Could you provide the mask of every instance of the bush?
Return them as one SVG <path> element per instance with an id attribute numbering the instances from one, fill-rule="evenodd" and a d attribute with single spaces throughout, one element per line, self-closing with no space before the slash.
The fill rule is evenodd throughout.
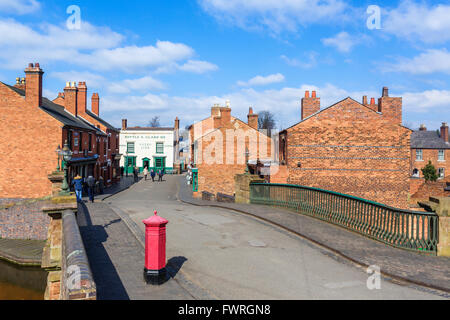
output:
<path id="1" fill-rule="evenodd" d="M 436 181 L 438 178 L 437 171 L 436 169 L 431 162 L 430 160 L 427 165 L 422 169 L 421 170 L 423 175 L 425 179 L 425 181 Z"/>

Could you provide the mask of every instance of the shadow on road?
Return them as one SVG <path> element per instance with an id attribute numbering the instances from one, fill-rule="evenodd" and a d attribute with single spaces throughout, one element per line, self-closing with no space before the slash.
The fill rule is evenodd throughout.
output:
<path id="1" fill-rule="evenodd" d="M 179 270 L 180 270 L 182 266 L 187 260 L 188 259 L 182 256 L 178 256 L 176 257 L 172 257 L 172 258 L 168 260 L 166 268 L 173 279 L 177 274 Z"/>
<path id="2" fill-rule="evenodd" d="M 79 203 L 77 218 L 80 231 L 88 258 L 91 269 L 97 289 L 97 300 L 129 300 L 129 297 L 117 272 L 103 244 L 107 240 L 108 235 L 105 229 L 110 225 L 119 221 L 114 220 L 104 226 L 98 225 L 92 225 L 92 221 L 89 210 L 84 203 Z"/>

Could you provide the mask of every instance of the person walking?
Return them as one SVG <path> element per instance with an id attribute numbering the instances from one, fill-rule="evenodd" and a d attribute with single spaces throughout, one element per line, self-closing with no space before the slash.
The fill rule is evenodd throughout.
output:
<path id="1" fill-rule="evenodd" d="M 153 183 L 156 175 L 156 172 L 152 169 L 150 173 L 152 180 Z"/>
<path id="2" fill-rule="evenodd" d="M 158 175 L 159 177 L 158 182 L 161 181 L 162 183 L 163 179 L 162 181 L 163 175 L 163 171 L 161 170 L 159 170 Z"/>
<path id="3" fill-rule="evenodd" d="M 138 174 L 137 167 L 134 167 L 133 174 L 135 183 L 136 182 L 138 182 Z"/>
<path id="4" fill-rule="evenodd" d="M 99 186 L 100 194 L 103 194 L 104 192 L 104 181 L 103 176 L 100 176 L 99 179 Z"/>
<path id="5" fill-rule="evenodd" d="M 88 188 L 88 193 L 89 199 L 93 204 L 94 202 L 94 191 L 95 183 L 96 183 L 95 179 L 92 175 L 88 175 L 90 176 L 86 179 L 86 181 Z"/>
<path id="6" fill-rule="evenodd" d="M 144 176 L 145 178 L 145 182 L 147 180 L 148 170 L 148 169 L 146 166 L 143 171 Z"/>
<path id="7" fill-rule="evenodd" d="M 81 176 L 77 175 L 72 182 L 72 185 L 74 185 L 75 192 L 76 194 L 77 202 L 82 202 L 82 198 L 83 188 L 84 179 Z"/>

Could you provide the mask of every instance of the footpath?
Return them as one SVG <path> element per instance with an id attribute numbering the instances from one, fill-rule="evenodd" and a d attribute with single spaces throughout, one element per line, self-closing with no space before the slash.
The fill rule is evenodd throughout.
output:
<path id="1" fill-rule="evenodd" d="M 193 198 L 191 186 L 187 185 L 183 176 L 179 178 L 178 199 L 182 202 L 198 206 L 207 206 L 228 209 L 243 214 L 249 215 L 278 226 L 331 251 L 337 259 L 344 258 L 362 267 L 367 267 L 375 265 L 379 267 L 383 276 L 395 282 L 399 281 L 445 292 L 450 294 L 450 258 L 431 256 L 391 247 L 340 227 L 294 212 L 278 208 L 263 205 L 227 203 L 208 201 Z"/>

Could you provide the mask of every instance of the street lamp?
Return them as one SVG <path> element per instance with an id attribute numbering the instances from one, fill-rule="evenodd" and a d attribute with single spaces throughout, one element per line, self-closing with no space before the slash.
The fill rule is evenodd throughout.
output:
<path id="1" fill-rule="evenodd" d="M 60 165 L 61 153 L 62 151 L 60 146 L 59 144 L 55 152 L 57 153 L 58 157 L 57 172 L 61 171 Z"/>
<path id="2" fill-rule="evenodd" d="M 72 151 L 69 149 L 68 144 L 66 139 L 64 146 L 64 147 L 61 152 L 61 156 L 63 157 L 64 180 L 63 181 L 61 193 L 59 194 L 63 196 L 70 195 L 70 191 L 67 178 L 68 178 L 68 169 L 67 162 L 69 162 L 72 158 Z"/>
<path id="3" fill-rule="evenodd" d="M 126 164 L 126 177 L 128 177 L 128 162 L 129 164 L 128 157 L 128 149 L 126 152 L 126 160 L 125 158 Z"/>
<path id="4" fill-rule="evenodd" d="M 247 174 L 248 176 L 249 172 L 249 157 L 250 153 L 248 149 L 249 148 L 246 148 L 245 155 L 246 166 L 245 170 L 245 174 Z"/>

